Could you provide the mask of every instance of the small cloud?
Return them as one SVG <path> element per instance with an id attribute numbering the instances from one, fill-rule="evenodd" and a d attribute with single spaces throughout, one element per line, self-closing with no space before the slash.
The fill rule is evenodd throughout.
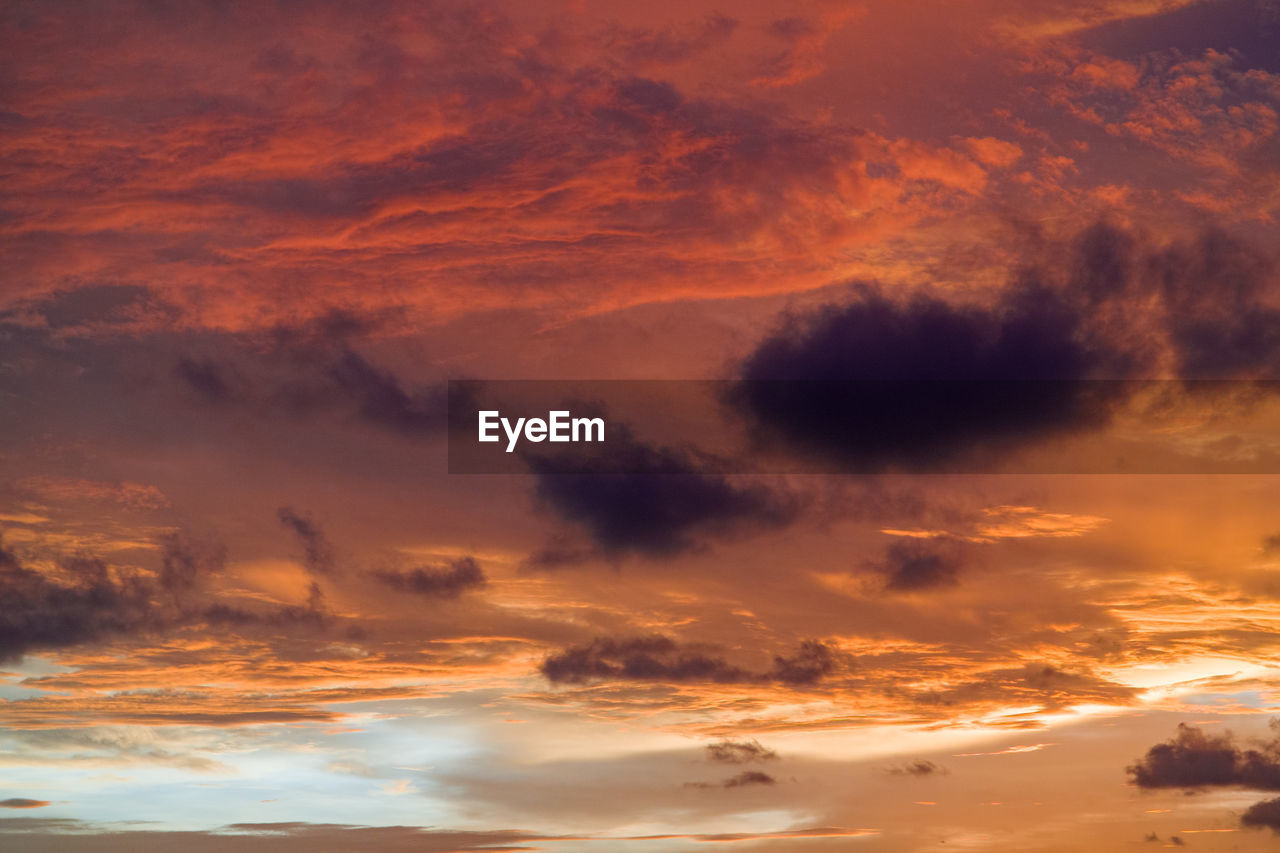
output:
<path id="1" fill-rule="evenodd" d="M 949 770 L 929 760 L 917 759 L 886 769 L 889 775 L 923 777 L 937 775 L 949 775 Z"/>
<path id="2" fill-rule="evenodd" d="M 486 577 L 474 559 L 469 556 L 450 561 L 447 565 L 421 567 L 406 571 L 387 570 L 374 572 L 372 576 L 382 583 L 400 592 L 408 592 L 435 598 L 457 598 L 466 590 L 486 585 Z"/>
<path id="3" fill-rule="evenodd" d="M 775 656 L 773 668 L 766 672 L 752 671 L 741 668 L 701 646 L 685 645 L 663 635 L 618 638 L 598 637 L 589 644 L 569 647 L 545 659 L 539 670 L 553 683 L 582 684 L 601 681 L 649 681 L 675 683 L 694 682 L 717 683 L 753 683 L 776 682 L 798 687 L 815 684 L 836 669 L 835 655 L 830 647 L 819 641 L 810 640 L 802 642 L 793 657 Z"/>
<path id="4" fill-rule="evenodd" d="M 26 798 L 9 798 L 0 801 L 0 808 L 15 809 L 31 809 L 45 807 L 51 805 L 50 801 L 46 801 Z"/>
<path id="5" fill-rule="evenodd" d="M 760 761 L 775 760 L 779 757 L 774 750 L 765 747 L 755 739 L 741 742 L 723 741 L 707 745 L 708 756 L 711 761 L 734 764 L 745 764 Z"/>
<path id="6" fill-rule="evenodd" d="M 759 771 L 745 771 L 727 780 L 722 783 L 724 788 L 732 788 L 756 785 L 772 785 L 776 784 L 776 780 L 771 776 Z"/>

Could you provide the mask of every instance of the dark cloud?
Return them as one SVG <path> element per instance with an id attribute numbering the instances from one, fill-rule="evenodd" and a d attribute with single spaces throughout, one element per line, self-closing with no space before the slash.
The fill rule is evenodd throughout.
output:
<path id="1" fill-rule="evenodd" d="M 717 788 L 731 789 L 759 785 L 770 786 L 776 784 L 776 779 L 765 773 L 758 771 L 745 771 L 735 776 L 726 779 L 719 783 L 699 782 L 686 782 L 684 787 L 702 789 L 707 790 Z"/>
<path id="2" fill-rule="evenodd" d="M 796 655 L 789 657 L 775 656 L 773 670 L 769 677 L 782 682 L 795 685 L 806 685 L 816 683 L 835 669 L 835 657 L 830 647 L 819 641 L 810 640 L 802 642 Z"/>
<path id="3" fill-rule="evenodd" d="M 451 561 L 448 565 L 440 567 L 420 567 L 405 571 L 385 570 L 372 572 L 374 578 L 398 591 L 409 592 L 428 597 L 456 598 L 465 591 L 485 585 L 487 577 L 473 558 L 465 557 Z"/>
<path id="4" fill-rule="evenodd" d="M 791 319 L 783 329 L 763 342 L 746 360 L 733 400 L 761 440 L 779 440 L 801 452 L 834 458 L 857 471 L 873 472 L 893 468 L 912 470 L 942 467 L 996 444 L 1007 450 L 1041 439 L 1103 425 L 1108 419 L 1107 386 L 1082 380 L 1103 374 L 1115 355 L 1092 346 L 1081 335 L 1080 318 L 1055 294 L 1044 287 L 1032 287 L 996 309 L 955 306 L 923 295 L 901 304 L 867 286 L 854 303 Z"/>
<path id="5" fill-rule="evenodd" d="M 1280 311 L 1270 304 L 1277 278 L 1275 259 L 1260 249 L 1213 230 L 1194 239 L 1159 246 L 1135 233 L 1100 222 L 1083 231 L 1069 248 L 1028 266 L 989 304 L 961 304 L 922 294 L 897 300 L 873 285 L 859 285 L 852 301 L 790 316 L 745 359 L 729 397 L 763 447 L 779 445 L 804 455 L 837 462 L 851 471 L 976 469 L 1047 439 L 1100 429 L 1133 393 L 1136 379 L 1253 379 L 1274 377 L 1280 366 Z M 1209 393 L 1212 385 L 1179 385 L 1182 393 Z"/>
<path id="6" fill-rule="evenodd" d="M 1177 734 L 1170 741 L 1151 747 L 1143 758 L 1126 769 L 1138 786 L 1144 788 L 1196 788 L 1216 786 L 1240 786 L 1261 790 L 1280 790 L 1280 741 L 1275 740 L 1259 743 L 1256 748 L 1246 748 L 1238 744 L 1232 734 L 1208 735 L 1200 728 L 1183 723 L 1178 726 Z"/>
<path id="7" fill-rule="evenodd" d="M 21 658 L 29 649 L 67 647 L 106 636 L 149 631 L 156 628 L 158 620 L 149 585 L 138 576 L 116 577 L 99 558 L 76 557 L 64 562 L 62 568 L 66 583 L 56 583 L 40 573 L 22 566 L 11 552 L 5 551 L 0 559 L 0 599 L 5 603 L 0 609 L 0 661 Z"/>
<path id="8" fill-rule="evenodd" d="M 0 808 L 13 809 L 29 809 L 45 807 L 51 804 L 49 801 L 21 798 L 9 798 L 0 801 Z"/>
<path id="9" fill-rule="evenodd" d="M 651 447 L 638 441 L 624 430 L 616 429 L 609 439 L 608 452 L 585 463 L 576 458 L 532 456 L 527 461 L 536 474 L 538 498 L 564 517 L 583 525 L 594 542 L 607 555 L 637 554 L 647 556 L 665 556 L 696 548 L 702 537 L 726 535 L 779 527 L 793 520 L 798 509 L 793 500 L 759 485 L 741 485 L 721 475 L 703 472 L 694 458 L 678 450 Z M 563 470 L 576 470 L 584 473 L 557 473 Z"/>
<path id="10" fill-rule="evenodd" d="M 1275 833 L 1280 834 L 1280 798 L 1261 801 L 1250 806 L 1241 817 L 1241 824 L 1247 827 L 1262 828 L 1271 828 Z"/>
<path id="11" fill-rule="evenodd" d="M 0 660 L 16 660 L 32 650 L 69 647 L 97 641 L 157 634 L 192 625 L 258 628 L 322 627 L 326 619 L 320 588 L 313 583 L 307 604 L 248 610 L 213 600 L 200 588 L 207 574 L 220 570 L 224 556 L 220 546 L 197 543 L 181 534 L 170 537 L 163 544 L 157 579 L 141 571 L 109 566 L 98 557 L 79 555 L 61 560 L 56 576 L 25 567 L 14 552 L 0 545 L 0 654 Z"/>
<path id="12" fill-rule="evenodd" d="M 278 508 L 277 515 L 279 522 L 296 535 L 304 550 L 304 563 L 308 570 L 320 574 L 334 574 L 336 567 L 334 553 L 331 545 L 318 524 L 308 515 L 300 514 L 286 506 Z"/>
<path id="13" fill-rule="evenodd" d="M 935 775 L 946 775 L 949 771 L 945 768 L 931 761 L 922 759 L 915 759 L 898 766 L 891 767 L 886 771 L 891 775 L 902 776 L 925 777 Z"/>
<path id="14" fill-rule="evenodd" d="M 885 589 L 895 591 L 907 591 L 927 589 L 956 584 L 963 563 L 961 553 L 956 547 L 930 540 L 901 539 L 888 545 L 882 562 L 873 564 L 872 569 L 885 577 Z"/>
<path id="15" fill-rule="evenodd" d="M 772 785 L 776 784 L 776 780 L 771 776 L 765 773 L 758 771 L 745 771 L 737 775 L 726 780 L 722 783 L 724 788 L 733 788 L 757 785 Z"/>
<path id="16" fill-rule="evenodd" d="M 696 647 L 682 645 L 662 634 L 641 637 L 623 638 L 598 637 L 588 645 L 571 647 L 548 657 L 541 666 L 541 672 L 553 683 L 582 684 L 598 681 L 636 681 L 741 683 L 779 682 L 798 686 L 814 684 L 835 669 L 834 653 L 825 644 L 815 641 L 805 641 L 793 657 L 775 656 L 773 669 L 767 672 L 753 672 L 731 664 L 722 657 Z"/>
<path id="17" fill-rule="evenodd" d="M 765 747 L 755 739 L 747 741 L 723 741 L 707 745 L 708 758 L 712 761 L 733 764 L 744 764 L 762 761 L 775 760 L 779 757 L 774 750 Z"/>
<path id="18" fill-rule="evenodd" d="M 755 679 L 751 673 L 727 663 L 725 659 L 682 648 L 669 637 L 655 635 L 647 637 L 623 638 L 597 638 L 586 646 L 572 647 L 549 657 L 542 664 L 541 671 L 551 682 L 580 684 L 601 680 L 704 681 L 728 683 L 751 681 Z"/>

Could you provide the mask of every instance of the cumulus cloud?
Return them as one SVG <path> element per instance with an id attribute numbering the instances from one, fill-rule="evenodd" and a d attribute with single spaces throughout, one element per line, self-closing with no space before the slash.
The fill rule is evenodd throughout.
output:
<path id="1" fill-rule="evenodd" d="M 1194 788 L 1216 786 L 1241 786 L 1261 790 L 1280 790 L 1280 743 L 1275 740 L 1259 743 L 1256 748 L 1241 746 L 1232 734 L 1210 735 L 1194 725 L 1182 723 L 1171 740 L 1151 747 L 1144 757 L 1126 769 L 1138 786 L 1144 788 Z"/>

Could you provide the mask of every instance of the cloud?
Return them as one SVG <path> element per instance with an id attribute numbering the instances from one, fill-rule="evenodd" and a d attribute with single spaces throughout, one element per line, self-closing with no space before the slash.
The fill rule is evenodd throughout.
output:
<path id="1" fill-rule="evenodd" d="M 1182 722 L 1173 740 L 1151 747 L 1143 758 L 1125 770 L 1140 788 L 1195 788 L 1217 786 L 1240 786 L 1261 790 L 1280 790 L 1280 742 L 1274 740 L 1261 744 L 1256 749 L 1240 747 L 1230 733 L 1214 736 L 1205 734 L 1200 728 Z"/>
<path id="2" fill-rule="evenodd" d="M 793 657 L 775 656 L 773 668 L 766 672 L 753 672 L 728 663 L 724 658 L 690 646 L 682 646 L 670 637 L 655 635 L 627 638 L 598 637 L 588 645 L 571 647 L 546 658 L 539 669 L 553 683 L 584 684 L 596 681 L 630 681 L 744 683 L 779 682 L 796 686 L 815 684 L 835 669 L 835 658 L 829 646 L 817 641 L 804 641 Z"/>
<path id="3" fill-rule="evenodd" d="M 772 785 L 776 784 L 776 780 L 771 776 L 765 773 L 758 771 L 745 771 L 737 775 L 726 780 L 722 783 L 724 788 L 733 788 L 757 785 Z"/>
<path id="4" fill-rule="evenodd" d="M 935 775 L 944 775 L 949 772 L 946 768 L 931 761 L 922 759 L 916 759 L 890 768 L 886 771 L 891 775 L 902 776 L 925 777 Z"/>
<path id="5" fill-rule="evenodd" d="M 984 669 L 976 673 L 971 680 L 908 694 L 922 706 L 949 707 L 974 703 L 993 702 L 1000 706 L 1021 702 L 1028 704 L 1035 703 L 1046 709 L 1061 709 L 1084 703 L 1123 705 L 1132 701 L 1139 691 L 1120 682 L 1108 680 L 1086 669 L 1072 670 L 1053 665 L 1028 662 L 1019 667 Z"/>
<path id="6" fill-rule="evenodd" d="M 6 604 L 0 611 L 0 661 L 21 658 L 29 649 L 66 647 L 106 636 L 152 630 L 158 626 L 158 615 L 153 605 L 150 587 L 139 577 L 115 577 L 101 559 L 77 556 L 64 562 L 62 570 L 69 583 L 56 583 L 20 564 L 14 554 L 0 546 L 0 596 Z"/>
<path id="7" fill-rule="evenodd" d="M 586 836 L 541 834 L 515 830 L 442 830 L 404 826 L 364 826 L 294 822 L 235 823 L 210 831 L 153 831 L 119 828 L 69 819 L 0 818 L 0 831 L 11 844 L 27 849 L 56 849 L 61 853 L 127 853 L 141 849 L 195 849 L 207 853 L 300 853 L 320 849 L 334 853 L 363 853 L 370 850 L 413 851 L 417 853 L 464 853 L 471 850 L 510 853 L 545 846 L 547 842 L 599 843 L 605 849 L 620 842 L 684 840 L 709 843 L 725 843 L 775 840 L 859 837 L 878 835 L 878 830 L 825 826 L 750 833 L 676 834 L 634 836 Z"/>
<path id="8" fill-rule="evenodd" d="M 1054 293 L 1034 287 L 995 309 L 954 306 L 932 297 L 918 296 L 905 303 L 894 302 L 873 287 L 864 287 L 856 301 L 790 319 L 782 330 L 763 341 L 746 360 L 733 399 L 759 437 L 776 439 L 802 452 L 832 457 L 859 471 L 873 472 L 892 468 L 921 469 L 942 466 L 995 443 L 1005 449 L 1105 424 L 1109 415 L 1102 386 L 1082 381 L 1115 363 L 1115 354 L 1082 341 L 1080 318 Z M 1012 380 L 1049 380 L 1015 384 Z"/>
<path id="9" fill-rule="evenodd" d="M 65 648 L 97 641 L 162 633 L 197 624 L 219 627 L 316 628 L 326 623 L 320 588 L 313 583 L 307 604 L 245 609 L 214 600 L 202 587 L 205 577 L 221 570 L 225 551 L 218 545 L 200 544 L 180 533 L 163 540 L 157 584 L 147 572 L 109 565 L 100 558 L 82 554 L 62 559 L 53 575 L 29 568 L 0 542 L 0 597 L 6 604 L 0 611 L 0 660 L 19 659 L 31 650 Z"/>
<path id="10" fill-rule="evenodd" d="M 1276 111 L 1280 100 L 1275 66 L 1266 72 L 1256 67 L 1264 55 L 1275 65 L 1274 51 L 1259 48 L 1274 36 L 1254 24 L 1253 35 L 1230 47 L 1198 45 L 1184 53 L 1168 49 L 1168 41 L 1151 54 L 1116 58 L 1081 45 L 1062 46 L 1033 60 L 1042 74 L 1040 91 L 1067 114 L 1135 147 L 1134 156 L 1191 167 L 1212 178 L 1204 188 L 1177 193 L 1184 201 L 1230 220 L 1268 220 L 1277 201 L 1267 185 L 1275 180 L 1273 151 L 1279 128 Z M 1243 5 L 1264 6 L 1251 0 L 1218 0 L 1212 3 L 1187 4 L 1185 14 L 1192 9 L 1214 19 Z M 1202 25 L 1188 41 L 1200 40 L 1217 27 Z M 1237 18 L 1237 32 L 1251 25 Z M 1239 205 L 1228 203 L 1238 197 Z"/>
<path id="11" fill-rule="evenodd" d="M 744 764 L 762 761 L 775 760 L 779 757 L 774 750 L 765 747 L 755 739 L 747 741 L 721 741 L 707 745 L 708 758 L 712 761 L 733 764 Z"/>
<path id="12" fill-rule="evenodd" d="M 218 853 L 303 853 L 320 849 L 334 853 L 363 853 L 370 850 L 414 851 L 418 853 L 462 853 L 467 850 L 506 853 L 531 849 L 530 845 L 557 840 L 583 840 L 568 836 L 546 835 L 515 830 L 448 831 L 404 826 L 364 826 L 294 822 L 235 823 L 209 831 L 139 830 L 72 820 L 0 819 L 0 834 L 6 845 L 19 849 L 64 851 L 68 853 L 124 853 L 144 849 L 189 849 Z"/>
<path id="13" fill-rule="evenodd" d="M 1280 798 L 1256 802 L 1246 810 L 1241 817 L 1241 824 L 1246 827 L 1263 828 L 1271 828 L 1275 833 L 1280 834 Z"/>
<path id="14" fill-rule="evenodd" d="M 651 557 L 667 556 L 696 548 L 705 537 L 720 537 L 779 527 L 792 521 L 798 509 L 794 501 L 760 485 L 740 485 L 723 476 L 702 472 L 696 461 L 684 452 L 642 444 L 627 432 L 615 429 L 617 436 L 611 435 L 607 454 L 592 459 L 589 466 L 570 459 L 572 468 L 585 473 L 561 474 L 566 458 L 532 456 L 527 461 L 537 476 L 536 491 L 540 499 L 565 518 L 581 524 L 601 551 L 610 556 L 633 554 Z"/>
<path id="15" fill-rule="evenodd" d="M 831 673 L 835 668 L 835 658 L 830 646 L 815 640 L 803 641 L 797 653 L 791 657 L 775 656 L 773 669 L 769 677 L 793 685 L 806 685 L 815 683 Z"/>
<path id="16" fill-rule="evenodd" d="M 688 782 L 683 786 L 687 788 L 709 789 L 720 788 L 729 789 L 761 785 L 770 786 L 776 784 L 776 779 L 765 773 L 758 771 L 743 771 L 737 775 L 726 779 L 719 783 L 697 782 Z"/>
<path id="17" fill-rule="evenodd" d="M 0 808 L 11 809 L 31 809 L 45 807 L 51 805 L 50 801 L 39 800 L 23 798 L 9 798 L 0 801 Z"/>
<path id="18" fill-rule="evenodd" d="M 904 538 L 890 544 L 886 549 L 883 560 L 872 565 L 872 569 L 885 577 L 885 589 L 896 592 L 921 590 L 956 584 L 963 562 L 961 554 L 954 546 L 950 548 L 935 540 Z"/>
<path id="19" fill-rule="evenodd" d="M 484 573 L 472 557 L 463 557 L 452 561 L 445 567 L 420 567 L 404 571 L 384 570 L 371 572 L 372 576 L 382 583 L 398 591 L 410 592 L 427 597 L 446 598 L 456 598 L 467 590 L 485 586 L 486 580 Z"/>
<path id="20" fill-rule="evenodd" d="M 112 483 L 56 476 L 41 475 L 22 478 L 17 485 L 24 490 L 31 492 L 46 500 L 61 502 L 86 501 L 98 501 L 115 503 L 136 510 L 160 509 L 169 506 L 169 501 L 156 486 L 127 482 L 116 482 Z"/>
<path id="21" fill-rule="evenodd" d="M 933 213 L 978 201 L 965 189 L 894 175 L 871 175 L 864 166 L 912 156 L 847 122 L 760 102 L 755 86 L 785 87 L 822 72 L 830 39 L 855 13 L 836 8 L 777 19 L 763 28 L 699 10 L 647 24 L 635 17 L 600 25 L 601 15 L 550 15 L 537 20 L 509 9 L 440 2 L 428 19 L 409 3 L 383 3 L 377 25 L 347 9 L 329 8 L 305 32 L 280 8 L 252 16 L 230 9 L 242 49 L 232 58 L 223 50 L 224 30 L 207 16 L 190 22 L 181 51 L 173 46 L 171 21 L 143 10 L 130 32 L 104 32 L 92 15 L 78 22 L 32 11 L 29 23 L 2 22 L 16 47 L 9 68 L 17 95 L 0 121 L 27 158 L 13 195 L 23 199 L 21 222 L 5 238 L 22 280 L 44 291 L 68 280 L 108 280 L 151 291 L 159 271 L 184 324 L 224 328 L 262 327 L 336 304 L 399 304 L 418 321 L 501 308 L 610 309 L 668 294 L 728 295 L 819 286 L 848 251 Z M 82 68 L 113 68 L 107 83 Z M 707 86 L 706 71 L 723 67 L 720 83 Z M 214 79 L 199 73 L 213 64 L 226 70 Z M 965 150 L 950 153 L 981 174 Z M 95 132 L 67 139 L 86 120 Z M 75 55 L 80 65 L 40 61 Z M 391 422 L 407 413 L 393 399 Z"/>
<path id="22" fill-rule="evenodd" d="M 1274 376 L 1280 359 L 1280 311 L 1268 303 L 1277 278 L 1274 258 L 1254 246 L 1210 228 L 1193 239 L 1164 243 L 1101 221 L 1079 232 L 1067 248 L 1041 249 L 991 303 L 964 304 L 921 293 L 896 299 L 874 284 L 858 285 L 853 300 L 785 316 L 780 327 L 760 342 L 740 364 L 740 380 L 727 395 L 761 445 L 781 445 L 799 454 L 837 462 L 850 471 L 978 469 L 1045 440 L 1102 429 L 1134 391 L 1133 379 L 1247 379 Z M 1212 393 L 1213 386 L 1182 385 L 1184 394 Z"/>
<path id="23" fill-rule="evenodd" d="M 280 523 L 295 534 L 304 548 L 304 563 L 308 570 L 318 574 L 327 575 L 333 574 L 336 570 L 334 553 L 331 545 L 318 524 L 308 515 L 301 515 L 287 505 L 278 509 L 277 516 Z"/>

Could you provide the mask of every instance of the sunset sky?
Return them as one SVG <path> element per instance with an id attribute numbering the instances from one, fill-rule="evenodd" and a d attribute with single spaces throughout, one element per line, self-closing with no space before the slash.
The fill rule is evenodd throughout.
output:
<path id="1" fill-rule="evenodd" d="M 680 852 L 1274 850 L 1280 841 L 1280 628 L 1280 393 L 1280 352 L 1280 4 L 1273 0 L 1037 0 L 350 2 L 4 2 L 0 23 L 0 850 L 25 851 L 676 853 Z M 445 388 L 453 380 L 1048 380 L 1033 399 L 998 405 L 973 382 L 947 417 L 907 420 L 878 404 L 749 391 L 719 402 L 720 443 L 678 431 L 675 410 L 642 397 L 613 421 L 602 472 L 566 475 L 535 459 L 510 474 L 450 473 Z M 742 435 L 822 473 L 742 474 L 708 462 L 733 442 Z"/>

